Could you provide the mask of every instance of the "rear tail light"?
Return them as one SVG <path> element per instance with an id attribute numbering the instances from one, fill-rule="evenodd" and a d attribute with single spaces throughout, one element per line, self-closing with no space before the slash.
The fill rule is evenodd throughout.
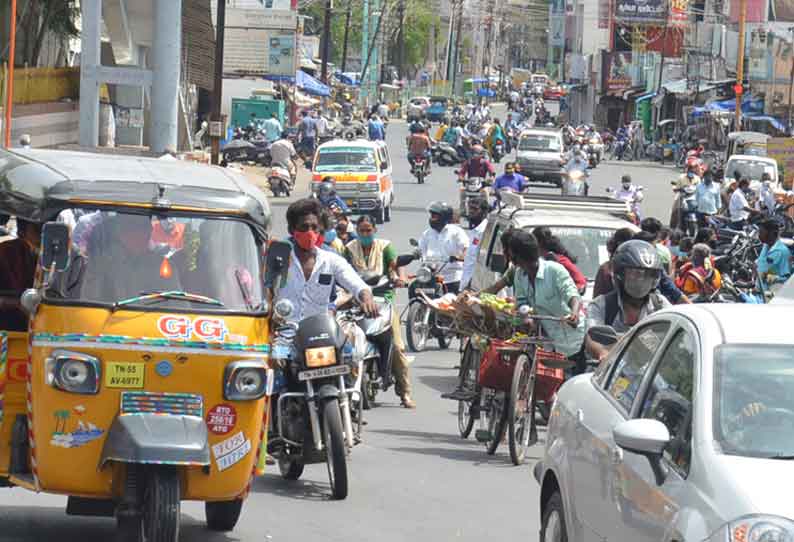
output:
<path id="1" fill-rule="evenodd" d="M 320 182 L 322 180 L 322 176 L 319 174 L 313 174 L 312 179 L 312 181 L 316 182 Z"/>
<path id="2" fill-rule="evenodd" d="M 369 182 L 375 182 L 378 180 L 378 176 L 376 175 L 368 175 L 367 180 Z"/>

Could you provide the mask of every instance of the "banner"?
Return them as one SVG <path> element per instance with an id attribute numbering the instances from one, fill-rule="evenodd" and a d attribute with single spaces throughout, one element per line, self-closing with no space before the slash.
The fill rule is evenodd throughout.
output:
<path id="1" fill-rule="evenodd" d="M 767 155 L 777 161 L 779 169 L 782 169 L 782 182 L 784 187 L 790 191 L 794 182 L 794 138 L 786 137 L 784 138 L 770 138 L 767 143 Z"/>
<path id="2" fill-rule="evenodd" d="M 551 47 L 563 48 L 565 44 L 565 14 L 553 14 L 550 19 L 550 30 L 549 43 Z"/>
<path id="3" fill-rule="evenodd" d="M 608 93 L 613 94 L 617 94 L 632 87 L 631 66 L 632 54 L 629 52 L 604 52 L 603 61 L 603 74 L 604 80 L 603 89 Z"/>
<path id="4" fill-rule="evenodd" d="M 269 39 L 269 58 L 268 75 L 294 76 L 296 71 L 295 62 L 295 36 L 293 32 L 289 34 L 275 35 L 271 35 Z"/>
<path id="5" fill-rule="evenodd" d="M 668 8 L 667 0 L 615 0 L 615 18 L 617 22 L 622 23 L 654 25 L 664 26 L 667 22 Z"/>

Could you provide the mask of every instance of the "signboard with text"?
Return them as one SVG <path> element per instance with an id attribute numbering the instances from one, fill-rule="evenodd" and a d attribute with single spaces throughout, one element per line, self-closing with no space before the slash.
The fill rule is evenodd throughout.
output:
<path id="1" fill-rule="evenodd" d="M 619 23 L 658 25 L 664 26 L 667 22 L 668 14 L 668 4 L 667 0 L 615 0 L 615 20 Z"/>
<path id="2" fill-rule="evenodd" d="M 271 75 L 290 76 L 294 77 L 296 72 L 295 61 L 295 33 L 285 33 L 280 35 L 272 34 L 269 38 L 269 54 L 268 73 Z"/>
<path id="3" fill-rule="evenodd" d="M 603 83 L 603 88 L 607 93 L 615 94 L 627 90 L 632 87 L 631 66 L 632 54 L 629 52 L 613 52 L 604 52 L 602 70 L 604 82 Z"/>

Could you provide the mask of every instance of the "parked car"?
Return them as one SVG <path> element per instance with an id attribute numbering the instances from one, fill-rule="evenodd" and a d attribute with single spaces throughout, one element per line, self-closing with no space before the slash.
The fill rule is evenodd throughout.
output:
<path id="1" fill-rule="evenodd" d="M 407 121 L 411 122 L 425 119 L 427 109 L 430 105 L 430 99 L 427 97 L 414 97 L 409 100 L 407 110 Z"/>
<path id="2" fill-rule="evenodd" d="M 640 542 L 677 541 L 733 542 L 757 540 L 790 540 L 794 538 L 794 506 L 788 497 L 794 477 L 794 343 L 790 328 L 791 309 L 785 306 L 720 304 L 679 306 L 652 315 L 622 337 L 595 372 L 574 377 L 561 387 L 551 413 L 544 452 L 533 473 L 541 485 L 540 509 L 541 519 L 540 540 L 604 541 L 608 540 Z"/>
<path id="3" fill-rule="evenodd" d="M 447 115 L 448 99 L 445 97 L 439 97 L 435 96 L 430 98 L 430 104 L 425 110 L 425 116 L 429 122 L 439 122 Z"/>
<path id="4" fill-rule="evenodd" d="M 566 162 L 564 152 L 563 136 L 559 129 L 530 129 L 522 132 L 519 138 L 517 150 L 517 161 L 523 175 L 527 176 L 532 181 L 539 181 L 553 184 L 561 188 L 564 171 L 563 167 Z"/>

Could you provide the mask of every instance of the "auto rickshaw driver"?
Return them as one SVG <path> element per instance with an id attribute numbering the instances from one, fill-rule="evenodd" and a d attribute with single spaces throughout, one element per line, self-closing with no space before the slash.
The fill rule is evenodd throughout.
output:
<path id="1" fill-rule="evenodd" d="M 20 308 L 20 295 L 27 289 L 33 287 L 35 271 L 41 242 L 41 225 L 21 219 L 17 219 L 17 238 L 6 240 L 0 244 L 0 329 L 10 331 L 26 331 L 28 326 L 27 317 Z"/>

